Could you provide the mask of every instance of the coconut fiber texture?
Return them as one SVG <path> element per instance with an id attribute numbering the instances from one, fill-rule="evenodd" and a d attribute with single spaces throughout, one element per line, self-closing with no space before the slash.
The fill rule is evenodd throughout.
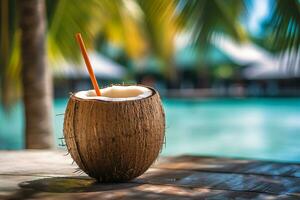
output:
<path id="1" fill-rule="evenodd" d="M 159 94 L 153 88 L 148 88 L 152 90 L 152 95 L 143 99 L 126 101 L 105 101 L 93 99 L 82 99 L 72 95 L 70 98 L 66 109 L 64 123 L 64 136 L 68 150 L 74 160 L 83 171 L 100 182 L 123 182 L 133 179 L 145 172 L 156 159 L 163 145 L 165 134 L 165 117 Z"/>

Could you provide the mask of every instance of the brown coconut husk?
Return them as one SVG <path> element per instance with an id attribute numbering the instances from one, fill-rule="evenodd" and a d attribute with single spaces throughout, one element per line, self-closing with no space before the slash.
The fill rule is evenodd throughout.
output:
<path id="1" fill-rule="evenodd" d="M 72 157 L 81 169 L 90 176 L 97 179 L 100 182 L 121 182 L 131 180 L 145 172 L 156 159 L 164 142 L 165 130 L 165 117 L 159 94 L 152 88 L 148 87 L 152 92 L 151 96 L 141 99 L 126 101 L 106 101 L 95 99 L 82 99 L 75 96 L 71 95 L 66 109 L 64 123 L 64 136 L 67 148 Z"/>

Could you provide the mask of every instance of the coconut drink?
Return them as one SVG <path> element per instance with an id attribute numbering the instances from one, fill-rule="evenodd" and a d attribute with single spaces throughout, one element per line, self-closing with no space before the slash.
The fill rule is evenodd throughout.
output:
<path id="1" fill-rule="evenodd" d="M 64 136 L 68 150 L 76 163 L 85 173 L 101 182 L 115 182 L 131 180 L 145 172 L 156 159 L 162 146 L 164 140 L 165 122 L 164 114 L 159 95 L 153 88 L 142 86 L 112 86 L 101 90 L 102 97 L 96 96 L 94 90 L 88 91 L 83 91 L 73 94 L 70 98 L 66 109 L 64 123 Z"/>
<path id="2" fill-rule="evenodd" d="M 71 156 L 77 164 L 85 173 L 101 182 L 121 182 L 133 179 L 145 172 L 157 158 L 164 142 L 165 132 L 165 117 L 159 94 L 156 90 L 150 87 L 141 85 L 117 85 L 99 89 L 96 79 L 90 64 L 80 35 L 76 35 L 77 39 L 79 43 L 95 90 L 80 91 L 71 95 L 69 99 L 65 113 L 63 132 L 67 148 Z"/>

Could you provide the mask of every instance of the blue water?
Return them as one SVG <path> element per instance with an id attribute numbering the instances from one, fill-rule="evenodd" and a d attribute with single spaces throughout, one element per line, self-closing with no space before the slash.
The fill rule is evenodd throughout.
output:
<path id="1" fill-rule="evenodd" d="M 249 158 L 279 161 L 283 161 L 300 162 L 300 99 L 219 99 L 197 100 L 172 100 L 163 100 L 167 121 L 167 141 L 162 153 L 164 155 L 179 155 L 183 154 L 206 155 Z M 19 104 L 14 107 L 9 116 L 5 116 L 3 110 L 0 109 L 0 149 L 19 149 L 23 148 L 23 127 L 22 106 Z M 55 99 L 54 112 L 55 136 L 57 144 L 58 138 L 62 136 L 63 119 L 63 115 L 58 115 L 63 113 L 68 99 Z"/>

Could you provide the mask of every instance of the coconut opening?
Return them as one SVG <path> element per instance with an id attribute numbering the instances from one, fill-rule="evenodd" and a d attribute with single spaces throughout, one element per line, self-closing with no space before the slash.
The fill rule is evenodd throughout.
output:
<path id="1" fill-rule="evenodd" d="M 152 92 L 153 91 L 148 88 L 140 86 L 112 86 L 106 88 L 100 89 L 101 93 L 101 96 L 97 96 L 94 90 L 81 91 L 76 93 L 75 96 L 79 98 L 86 99 L 95 99 L 107 101 L 122 101 L 135 100 L 145 98 L 151 96 Z"/>

